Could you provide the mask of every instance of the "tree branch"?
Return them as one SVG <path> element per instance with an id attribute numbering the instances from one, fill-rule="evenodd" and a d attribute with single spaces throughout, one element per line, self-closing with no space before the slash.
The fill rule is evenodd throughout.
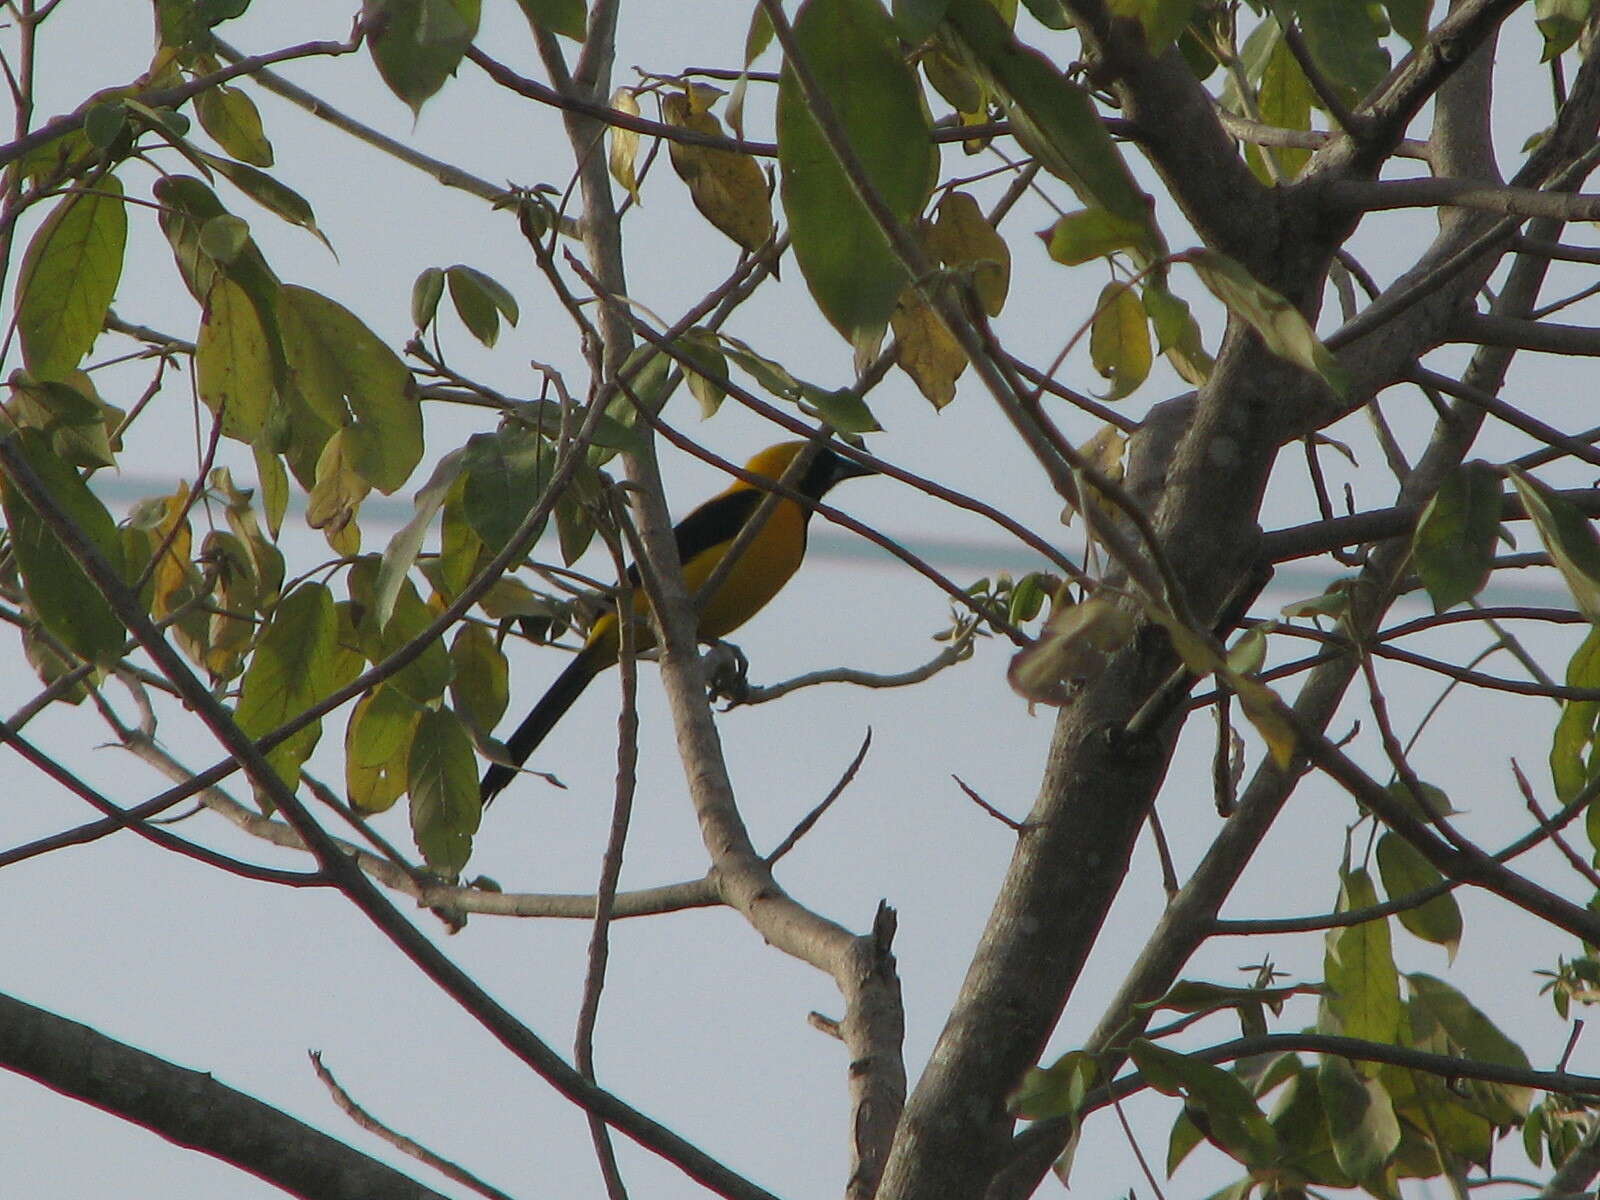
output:
<path id="1" fill-rule="evenodd" d="M 322 871 L 393 944 L 516 1056 L 576 1105 L 597 1115 L 719 1194 L 751 1200 L 771 1200 L 769 1195 L 670 1130 L 587 1081 L 407 921 L 389 903 L 353 860 L 323 831 L 257 748 L 147 617 L 139 601 L 95 547 L 60 509 L 10 438 L 0 440 L 0 463 L 12 486 L 38 514 L 108 602 L 113 611 L 227 752 L 265 793 L 315 857 Z"/>
<path id="2" fill-rule="evenodd" d="M 231 1164 L 295 1195 L 320 1200 L 369 1200 L 374 1196 L 404 1200 L 447 1200 L 439 1193 L 249 1095 L 222 1084 L 206 1072 L 188 1070 L 110 1038 L 92 1028 L 0 994 L 0 1065 L 54 1090 L 150 1130 L 171 1141 Z"/>
<path id="3" fill-rule="evenodd" d="M 345 42 L 323 41 L 307 42 L 265 54 L 239 59 L 229 66 L 172 87 L 136 93 L 130 98 L 151 108 L 176 107 L 197 95 L 244 75 L 248 75 L 274 64 L 301 58 L 341 56 L 360 48 L 362 36 L 359 31 Z M 49 121 L 0 148 L 0 167 L 7 165 L 33 150 L 81 128 L 88 112 L 99 100 L 98 95 L 70 113 Z"/>
<path id="4" fill-rule="evenodd" d="M 1558 354 L 1591 357 L 1600 356 L 1600 329 L 1524 319 L 1498 317 L 1473 313 L 1464 313 L 1457 318 L 1449 333 L 1452 340 Z"/>
<path id="5" fill-rule="evenodd" d="M 1589 221 L 1600 219 L 1600 195 L 1554 192 L 1533 188 L 1486 185 L 1478 181 L 1446 178 L 1421 178 L 1398 180 L 1328 180 L 1323 193 L 1329 205 L 1358 213 L 1413 208 L 1459 207 L 1506 216 L 1551 218 L 1566 221 Z"/>

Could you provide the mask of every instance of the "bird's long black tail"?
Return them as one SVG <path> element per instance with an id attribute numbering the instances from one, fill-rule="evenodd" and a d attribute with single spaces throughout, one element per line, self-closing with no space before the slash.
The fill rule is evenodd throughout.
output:
<path id="1" fill-rule="evenodd" d="M 519 767 L 532 754 L 599 672 L 603 664 L 597 661 L 599 657 L 586 648 L 573 659 L 515 731 L 506 744 L 512 761 Z M 519 773 L 511 766 L 495 763 L 485 772 L 480 789 L 481 800 L 486 807 Z"/>

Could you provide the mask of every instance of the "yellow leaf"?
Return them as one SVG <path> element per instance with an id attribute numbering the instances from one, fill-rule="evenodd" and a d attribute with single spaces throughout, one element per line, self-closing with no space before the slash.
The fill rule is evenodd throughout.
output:
<path id="1" fill-rule="evenodd" d="M 895 336 L 895 361 L 935 408 L 940 410 L 954 398 L 956 380 L 967 366 L 967 357 L 957 341 L 917 288 L 910 286 L 902 296 L 890 320 Z"/>
<path id="2" fill-rule="evenodd" d="M 351 554 L 359 549 L 359 528 L 352 522 L 356 512 L 370 490 L 370 484 L 352 468 L 346 449 L 343 429 L 329 437 L 318 459 L 315 482 L 308 495 L 306 520 L 314 528 L 322 529 L 331 547 L 342 554 Z"/>
<path id="3" fill-rule="evenodd" d="M 613 177 L 629 194 L 635 203 L 641 203 L 636 167 L 639 138 L 637 131 L 611 126 L 609 133 L 610 140 L 608 159 L 609 168 Z M 611 105 L 615 110 L 635 116 L 640 115 L 640 107 L 632 88 L 617 88 L 611 99 Z"/>
<path id="4" fill-rule="evenodd" d="M 690 112 L 693 116 L 708 115 L 712 105 L 728 92 L 704 81 L 694 81 L 687 84 L 685 94 Z"/>
<path id="5" fill-rule="evenodd" d="M 970 270 L 974 288 L 985 311 L 992 317 L 1000 314 L 1008 292 L 1011 263 L 1009 246 L 984 216 L 976 200 L 965 192 L 946 192 L 938 207 L 936 220 L 928 230 L 928 249 L 948 266 Z"/>
<path id="6" fill-rule="evenodd" d="M 695 206 L 711 224 L 745 250 L 754 253 L 773 236 L 774 226 L 766 178 L 756 161 L 747 154 L 670 141 L 669 154 L 674 169 L 688 187 Z M 696 108 L 699 102 L 680 94 L 670 94 L 663 99 L 663 114 L 669 123 L 704 134 L 724 137 L 722 126 L 713 114 Z"/>
<path id="7" fill-rule="evenodd" d="M 1293 759 L 1297 744 L 1297 737 L 1293 726 L 1286 714 L 1281 699 L 1266 685 L 1232 671 L 1220 672 L 1238 697 L 1245 715 L 1263 739 L 1274 762 L 1282 770 L 1288 769 Z"/>
<path id="8" fill-rule="evenodd" d="M 1059 706 L 1068 703 L 1080 683 L 1100 673 L 1110 656 L 1128 640 L 1134 628 L 1134 615 L 1110 600 L 1097 596 L 1078 604 L 1055 607 L 1039 639 L 1014 655 L 1008 668 L 1008 683 L 1029 702 Z"/>
<path id="9" fill-rule="evenodd" d="M 1086 465 L 1093 468 L 1110 482 L 1121 483 L 1125 472 L 1124 456 L 1128 438 L 1119 428 L 1107 422 L 1099 431 L 1077 448 L 1078 455 Z M 1114 520 L 1119 514 L 1119 510 L 1091 485 L 1086 485 L 1087 497 L 1105 518 Z M 1074 509 L 1069 507 L 1064 515 L 1064 523 L 1069 523 Z"/>
<path id="10" fill-rule="evenodd" d="M 1113 385 L 1103 399 L 1116 400 L 1125 397 L 1139 387 L 1148 375 L 1153 358 L 1149 329 L 1143 304 L 1130 286 L 1119 282 L 1111 282 L 1102 290 L 1090 334 L 1091 360 L 1097 371 Z"/>
<path id="11" fill-rule="evenodd" d="M 160 521 L 151 533 L 154 546 L 158 548 L 164 543 L 168 543 L 165 551 L 151 572 L 152 595 L 151 615 L 159 620 L 169 615 L 195 592 L 194 572 L 190 559 L 192 548 L 192 531 L 186 517 L 189 489 L 187 483 L 181 483 L 176 493 L 163 501 Z"/>

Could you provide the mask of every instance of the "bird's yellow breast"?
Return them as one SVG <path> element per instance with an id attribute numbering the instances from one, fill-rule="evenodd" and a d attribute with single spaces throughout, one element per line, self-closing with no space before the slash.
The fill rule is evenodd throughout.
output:
<path id="1" fill-rule="evenodd" d="M 747 545 L 729 574 L 703 604 L 698 629 L 700 641 L 719 640 L 736 630 L 763 608 L 782 589 L 802 563 L 806 542 L 806 516 L 795 503 L 781 500 L 756 537 Z M 686 587 L 691 596 L 697 595 L 732 545 L 732 539 L 716 543 L 682 563 Z M 586 643 L 607 655 L 608 661 L 615 661 L 619 645 L 616 615 L 608 613 L 597 620 Z M 654 646 L 654 632 L 648 620 L 649 603 L 642 589 L 635 589 L 632 608 L 638 620 L 636 649 L 643 651 Z"/>

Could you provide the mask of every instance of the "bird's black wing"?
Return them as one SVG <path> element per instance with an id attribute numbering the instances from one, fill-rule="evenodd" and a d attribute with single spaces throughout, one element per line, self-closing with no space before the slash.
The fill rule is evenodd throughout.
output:
<path id="1" fill-rule="evenodd" d="M 759 505 L 765 494 L 756 489 L 742 488 L 715 497 L 696 508 L 675 526 L 674 535 L 680 562 L 686 564 L 713 547 L 732 542 Z M 630 578 L 637 584 L 636 569 L 630 567 Z"/>

